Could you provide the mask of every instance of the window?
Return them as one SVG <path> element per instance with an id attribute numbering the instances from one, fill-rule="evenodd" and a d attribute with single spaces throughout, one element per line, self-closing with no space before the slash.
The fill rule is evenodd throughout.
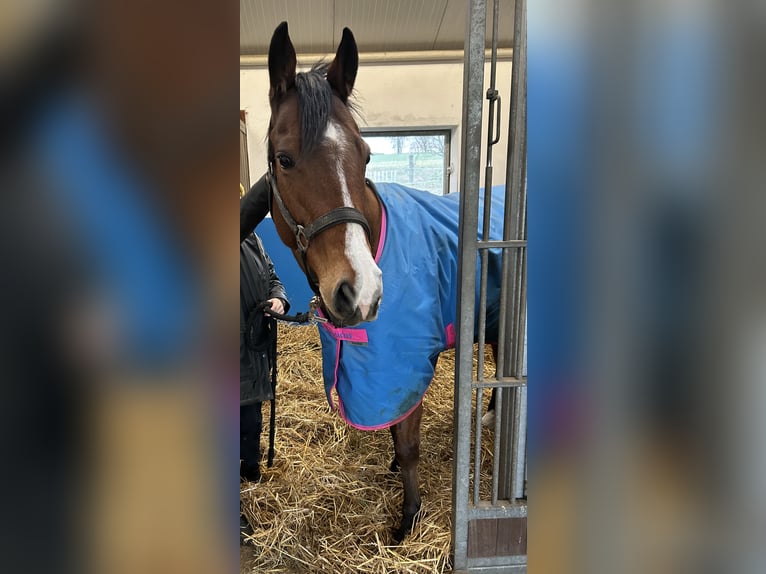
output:
<path id="1" fill-rule="evenodd" d="M 371 149 L 371 159 L 366 171 L 366 176 L 374 182 L 393 182 L 441 195 L 449 192 L 450 130 L 377 131 L 364 129 L 362 134 Z"/>
<path id="2" fill-rule="evenodd" d="M 244 111 L 240 109 L 240 184 L 244 187 L 245 191 L 248 191 L 250 187 L 249 162 L 247 144 L 247 130 L 245 120 L 246 116 Z"/>

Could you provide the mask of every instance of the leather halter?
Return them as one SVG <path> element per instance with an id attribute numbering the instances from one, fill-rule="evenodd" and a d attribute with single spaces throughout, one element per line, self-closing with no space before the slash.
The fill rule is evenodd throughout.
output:
<path id="1" fill-rule="evenodd" d="M 317 218 L 305 226 L 296 222 L 285 205 L 278 189 L 274 172 L 274 164 L 272 159 L 269 163 L 267 179 L 271 192 L 269 199 L 269 207 L 272 212 L 271 197 L 275 199 L 282 217 L 295 237 L 297 246 L 296 250 L 300 257 L 304 272 L 313 292 L 319 297 L 319 287 L 314 275 L 309 268 L 306 255 L 312 239 L 331 227 L 345 223 L 355 223 L 361 225 L 365 231 L 369 241 L 372 246 L 371 231 L 368 221 L 362 213 L 355 208 L 346 206 L 335 208 Z"/>

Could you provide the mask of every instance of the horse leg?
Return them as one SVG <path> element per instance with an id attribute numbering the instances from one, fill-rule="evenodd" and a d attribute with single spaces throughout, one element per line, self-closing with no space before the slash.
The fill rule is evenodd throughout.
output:
<path id="1" fill-rule="evenodd" d="M 417 466 L 419 458 L 420 436 L 420 426 L 422 414 L 422 402 L 405 420 L 391 427 L 391 432 L 394 444 L 395 456 L 395 462 L 401 470 L 402 481 L 404 490 L 404 494 L 402 510 L 403 515 L 400 527 L 394 533 L 395 542 L 401 542 L 407 534 L 411 532 L 414 518 L 421 506 L 418 481 Z"/>

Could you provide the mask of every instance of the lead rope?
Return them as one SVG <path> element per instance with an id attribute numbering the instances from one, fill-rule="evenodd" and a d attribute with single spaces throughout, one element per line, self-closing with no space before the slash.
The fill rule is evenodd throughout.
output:
<path id="1" fill-rule="evenodd" d="M 315 313 L 319 305 L 319 297 L 314 297 L 310 302 L 308 311 L 294 315 L 279 314 L 271 309 L 271 302 L 265 301 L 258 304 L 250 317 L 256 317 L 255 313 L 262 310 L 268 317 L 270 324 L 268 329 L 269 333 L 268 349 L 269 361 L 271 365 L 271 385 L 273 397 L 270 401 L 269 436 L 269 443 L 267 459 L 267 467 L 272 468 L 275 454 L 276 399 L 276 390 L 278 374 L 277 359 L 277 329 L 276 320 L 305 324 L 307 323 L 326 322 L 324 318 L 318 317 Z"/>
<path id="2" fill-rule="evenodd" d="M 263 301 L 256 306 L 256 310 L 261 310 L 272 318 L 290 323 L 306 324 L 313 323 L 324 323 L 328 320 L 316 315 L 316 311 L 319 307 L 320 303 L 320 299 L 316 296 L 311 299 L 309 306 L 309 310 L 295 315 L 281 314 L 271 309 L 271 303 L 268 301 Z"/>
<path id="3" fill-rule="evenodd" d="M 269 442 L 267 463 L 267 467 L 271 468 L 273 464 L 275 452 L 275 430 L 276 408 L 277 363 L 277 331 L 276 320 L 272 318 L 266 319 L 273 323 L 270 337 L 271 343 L 269 351 L 269 358 L 272 366 L 271 378 L 272 398 L 270 402 Z"/>

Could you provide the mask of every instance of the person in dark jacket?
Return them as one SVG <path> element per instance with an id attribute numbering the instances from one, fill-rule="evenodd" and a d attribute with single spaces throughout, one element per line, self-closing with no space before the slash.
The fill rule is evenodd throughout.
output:
<path id="1" fill-rule="evenodd" d="M 262 429 L 262 403 L 266 400 L 273 400 L 275 391 L 271 376 L 276 365 L 271 363 L 276 353 L 276 334 L 274 321 L 266 317 L 259 306 L 265 301 L 271 303 L 272 310 L 286 314 L 290 306 L 283 286 L 275 272 L 274 267 L 254 229 L 268 214 L 268 186 L 264 176 L 246 194 L 240 183 L 240 259 L 241 263 L 240 294 L 241 299 L 240 314 L 240 476 L 247 481 L 256 482 L 260 479 L 260 437 Z M 247 544 L 247 536 L 253 532 L 240 507 L 240 544 Z"/>
<path id="2" fill-rule="evenodd" d="M 266 173 L 245 193 L 241 188 L 240 211 L 240 242 L 250 235 L 260 222 L 265 218 L 269 211 L 269 200 L 270 190 L 267 182 Z"/>
<path id="3" fill-rule="evenodd" d="M 252 482 L 260 480 L 260 438 L 262 427 L 262 402 L 274 399 L 274 381 L 271 377 L 275 359 L 276 327 L 273 320 L 265 315 L 262 304 L 270 304 L 272 310 L 282 314 L 286 313 L 290 306 L 285 290 L 274 269 L 273 263 L 265 251 L 262 243 L 255 233 L 251 233 L 240 245 L 240 398 L 240 477 Z"/>

